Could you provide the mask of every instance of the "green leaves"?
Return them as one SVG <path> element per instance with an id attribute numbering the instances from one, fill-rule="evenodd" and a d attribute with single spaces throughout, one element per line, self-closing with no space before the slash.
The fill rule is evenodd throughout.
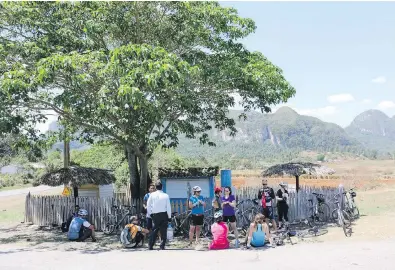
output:
<path id="1" fill-rule="evenodd" d="M 3 2 L 0 6 L 0 132 L 29 130 L 29 134 L 35 134 L 34 125 L 45 118 L 44 109 L 59 115 L 68 127 L 79 131 L 86 140 L 111 140 L 128 147 L 142 157 L 150 156 L 157 146 L 174 147 L 178 145 L 178 135 L 183 134 L 190 138 L 198 138 L 201 143 L 213 144 L 207 132 L 213 129 L 228 130 L 232 135 L 236 133 L 235 121 L 228 116 L 228 108 L 234 105 L 235 93 L 242 97 L 242 105 L 245 111 L 257 109 L 268 112 L 272 105 L 286 101 L 296 92 L 285 79 L 281 71 L 260 53 L 247 51 L 239 41 L 254 31 L 256 26 L 251 19 L 240 17 L 235 9 L 222 7 L 218 2 L 25 2 L 19 3 Z"/>

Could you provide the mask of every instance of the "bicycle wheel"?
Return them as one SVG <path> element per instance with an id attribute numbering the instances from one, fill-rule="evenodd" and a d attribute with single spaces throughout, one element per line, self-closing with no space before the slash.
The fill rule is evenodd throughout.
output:
<path id="1" fill-rule="evenodd" d="M 323 223 L 327 223 L 329 221 L 330 213 L 330 208 L 328 204 L 326 203 L 322 203 L 318 205 L 318 214 L 317 212 L 318 217 L 318 221 Z"/>
<path id="2" fill-rule="evenodd" d="M 313 228 L 299 232 L 297 234 L 298 237 L 303 238 L 308 238 L 321 236 L 329 232 L 325 229 L 320 229 L 317 227 L 313 227 Z"/>
<path id="3" fill-rule="evenodd" d="M 353 208 L 353 212 L 352 210 L 354 218 L 357 219 L 360 217 L 360 213 L 358 207 L 354 205 Z"/>
<path id="4" fill-rule="evenodd" d="M 105 219 L 105 224 L 103 229 L 103 233 L 107 235 L 112 234 L 114 231 L 116 226 L 115 225 L 115 219 L 116 219 L 114 215 L 107 215 Z"/>
<path id="5" fill-rule="evenodd" d="M 345 217 L 346 215 L 349 219 L 348 213 L 344 211 L 342 211 L 341 213 L 340 211 L 339 222 L 343 229 L 344 233 L 346 237 L 350 237 L 352 233 L 351 225 L 351 221 L 348 225 L 348 223 Z"/>

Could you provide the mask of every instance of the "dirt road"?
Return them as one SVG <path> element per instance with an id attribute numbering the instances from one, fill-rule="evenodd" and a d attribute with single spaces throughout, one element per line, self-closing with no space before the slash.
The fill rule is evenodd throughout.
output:
<path id="1" fill-rule="evenodd" d="M 20 195 L 27 194 L 30 192 L 33 194 L 38 193 L 42 193 L 40 192 L 52 190 L 58 189 L 61 187 L 54 187 L 42 185 L 43 186 L 31 187 L 19 189 L 10 190 L 6 191 L 0 191 L 0 197 L 6 197 Z"/>
<path id="2" fill-rule="evenodd" d="M 158 251 L 122 251 L 122 250 L 103 252 L 88 249 L 83 251 L 57 251 L 39 250 L 31 251 L 27 249 L 9 248 L 0 250 L 0 269 L 15 270 L 25 269 L 34 270 L 67 270 L 71 269 L 96 270 L 119 269 L 129 268 L 147 270 L 153 269 L 153 265 L 160 265 L 159 269 L 187 269 L 191 270 L 200 269 L 221 269 L 225 265 L 231 266 L 232 269 L 279 269 L 302 269 L 306 270 L 355 269 L 361 270 L 368 269 L 378 269 L 383 270 L 392 269 L 395 262 L 395 239 L 390 240 L 363 242 L 358 243 L 345 241 L 328 243 L 304 244 L 300 245 L 279 247 L 274 249 L 258 250 L 194 251 L 178 251 L 174 250 Z"/>

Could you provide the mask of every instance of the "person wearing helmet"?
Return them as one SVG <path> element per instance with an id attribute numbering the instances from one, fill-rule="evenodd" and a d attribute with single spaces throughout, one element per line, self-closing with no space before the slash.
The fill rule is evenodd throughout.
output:
<path id="1" fill-rule="evenodd" d="M 279 222 L 279 226 L 280 230 L 283 226 L 283 222 L 288 222 L 288 208 L 289 210 L 288 201 L 289 194 L 287 188 L 287 184 L 283 182 L 279 183 L 280 188 L 276 194 Z"/>
<path id="2" fill-rule="evenodd" d="M 200 234 L 201 226 L 203 225 L 204 215 L 204 208 L 206 204 L 205 204 L 203 196 L 199 195 L 201 194 L 201 188 L 198 186 L 194 186 L 193 189 L 193 195 L 190 197 L 189 202 L 189 208 L 193 209 L 192 210 L 191 213 L 191 217 L 192 221 L 190 226 L 189 237 L 190 245 L 191 243 L 192 245 L 194 233 L 196 236 L 196 243 L 198 243 Z"/>
<path id="3" fill-rule="evenodd" d="M 212 206 L 215 212 L 222 210 L 222 198 L 221 200 L 222 189 L 218 187 L 216 187 L 215 190 L 215 196 L 212 202 Z"/>
<path id="4" fill-rule="evenodd" d="M 214 221 L 215 221 L 211 226 L 211 230 L 213 237 L 213 241 L 210 243 L 208 245 L 209 250 L 212 250 L 225 249 L 229 248 L 229 242 L 227 238 L 228 232 L 228 228 L 225 222 L 223 222 L 223 214 L 222 210 L 220 210 L 214 213 Z"/>
<path id="5" fill-rule="evenodd" d="M 86 239 L 90 237 L 92 238 L 92 242 L 96 242 L 96 240 L 94 230 L 94 226 L 90 224 L 87 220 L 88 213 L 87 210 L 83 209 L 79 209 L 79 210 L 76 217 L 72 219 L 68 232 L 68 239 L 72 241 L 77 241 L 82 242 L 86 240 Z"/>

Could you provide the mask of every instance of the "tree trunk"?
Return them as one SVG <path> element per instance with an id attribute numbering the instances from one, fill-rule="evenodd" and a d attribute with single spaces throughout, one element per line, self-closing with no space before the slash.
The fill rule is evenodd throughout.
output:
<path id="1" fill-rule="evenodd" d="M 138 175 L 136 155 L 132 148 L 128 146 L 126 147 L 127 151 L 127 154 L 128 164 L 130 176 L 130 185 L 131 197 L 134 198 L 138 198 L 139 196 L 139 189 L 140 183 Z"/>
<path id="2" fill-rule="evenodd" d="M 68 168 L 70 165 L 70 143 L 66 138 L 64 141 L 64 149 L 63 153 L 64 161 L 64 168 Z"/>
<path id="3" fill-rule="evenodd" d="M 148 159 L 146 155 L 140 155 L 139 158 L 140 168 L 141 176 L 140 181 L 140 190 L 141 194 L 145 194 L 147 192 L 148 180 Z"/>

